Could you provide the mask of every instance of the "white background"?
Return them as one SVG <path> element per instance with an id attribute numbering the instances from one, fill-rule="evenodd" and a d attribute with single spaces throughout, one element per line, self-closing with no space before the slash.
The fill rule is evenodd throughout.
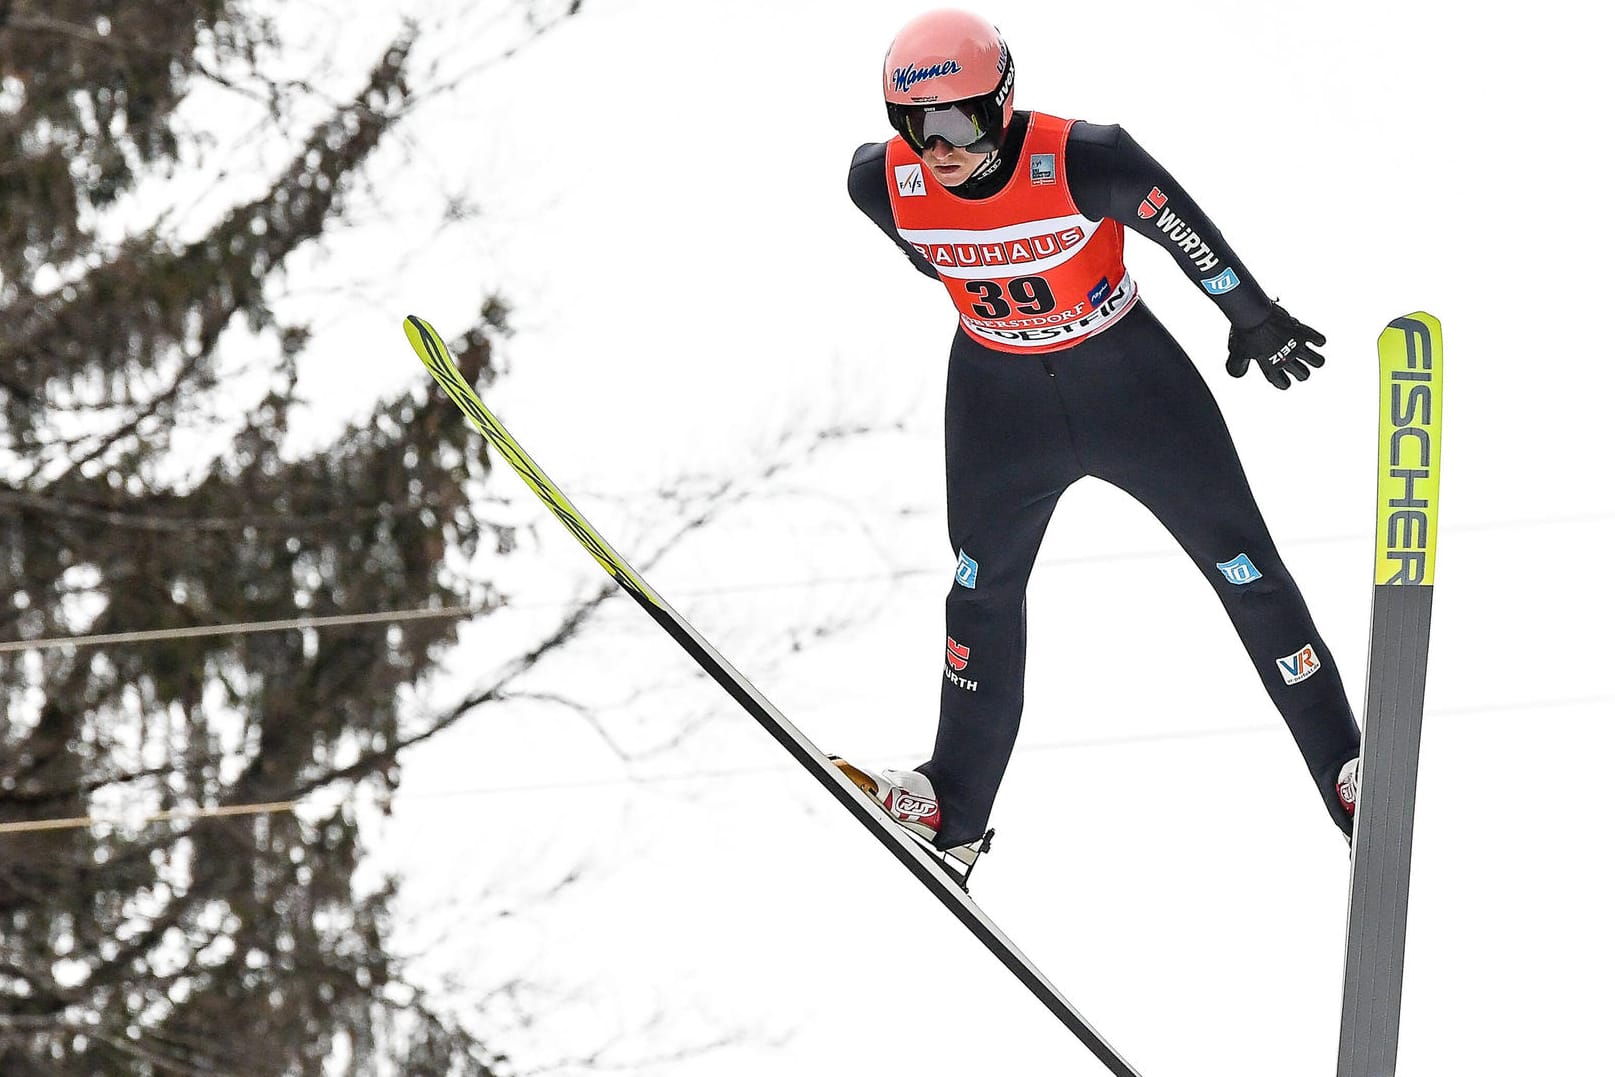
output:
<path id="1" fill-rule="evenodd" d="M 1017 106 L 1126 126 L 1202 204 L 1269 293 L 1329 336 L 1327 367 L 1288 394 L 1222 374 L 1226 323 L 1154 245 L 1132 236 L 1128 259 L 1145 299 L 1196 359 L 1222 405 L 1269 523 L 1355 696 L 1364 675 L 1371 576 L 1375 337 L 1388 319 L 1421 308 L 1443 319 L 1448 357 L 1442 532 L 1408 941 L 1401 1074 L 1607 1074 L 1615 932 L 1609 920 L 1611 549 L 1607 198 L 1608 17 L 1556 2 L 1506 10 L 1432 3 L 1055 5 L 1005 0 L 988 9 L 1018 61 Z M 903 419 L 906 432 L 858 441 L 790 480 L 797 494 L 726 519 L 651 581 L 820 746 L 877 766 L 915 764 L 930 749 L 952 559 L 943 523 L 940 411 L 951 307 L 846 199 L 845 168 L 856 145 L 888 137 L 876 79 L 887 41 L 920 4 L 593 1 L 519 60 L 420 111 L 382 178 L 391 214 L 334 238 L 306 280 L 358 283 L 365 299 L 324 318 L 329 366 L 306 372 L 301 388 L 322 415 L 365 412 L 373 390 L 422 379 L 397 324 L 417 312 L 453 336 L 489 286 L 517 303 L 519 330 L 488 404 L 631 561 L 657 507 L 643 493 L 687 471 L 742 469 L 791 417 Z M 628 700 L 635 683 L 669 683 L 613 712 L 646 739 L 703 710 L 717 714 L 672 752 L 626 768 L 571 710 L 533 700 L 490 707 L 411 757 L 377 864 L 404 873 L 401 907 L 420 970 L 525 1071 L 586 1072 L 585 1058 L 640 1074 L 1102 1073 L 1077 1042 L 736 707 L 686 676 L 684 657 L 624 601 L 604 637 L 543 669 L 534 688 L 597 704 Z M 1211 592 L 1155 522 L 1122 494 L 1089 479 L 1066 494 L 1032 581 L 1027 711 L 974 896 L 1132 1063 L 1149 1075 L 1332 1073 L 1349 859 Z M 523 601 L 469 631 L 451 666 L 472 680 L 553 620 L 594 563 L 544 520 L 541 557 L 487 564 Z M 770 638 L 838 612 L 856 627 L 774 662 Z M 438 234 L 442 192 L 463 193 L 483 215 L 470 228 Z M 512 474 L 493 482 L 522 520 L 541 516 Z M 512 975 L 545 983 L 540 1001 L 487 994 Z M 540 898 L 578 865 L 581 881 Z"/>

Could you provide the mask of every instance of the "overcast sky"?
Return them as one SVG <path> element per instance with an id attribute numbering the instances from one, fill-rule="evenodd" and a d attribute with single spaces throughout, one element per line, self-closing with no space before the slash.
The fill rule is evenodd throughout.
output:
<path id="1" fill-rule="evenodd" d="M 1125 126 L 1194 194 L 1269 293 L 1329 336 L 1327 367 L 1288 394 L 1222 374 L 1226 324 L 1198 288 L 1142 237 L 1129 237 L 1129 262 L 1144 298 L 1196 359 L 1225 412 L 1261 505 L 1355 699 L 1364 676 L 1371 577 L 1376 335 L 1388 319 L 1422 308 L 1444 320 L 1448 358 L 1442 527 L 1408 945 L 1402 1074 L 1607 1073 L 1615 939 L 1608 916 L 1612 578 L 1606 248 L 1608 15 L 1555 2 L 1497 19 L 1475 7 L 1431 3 L 1055 5 L 1009 0 L 979 9 L 1004 30 L 1018 63 L 1017 106 Z M 912 766 L 929 752 L 952 561 L 942 516 L 941 405 L 951 306 L 846 199 L 845 166 L 859 143 L 886 139 L 877 69 L 895 27 L 928 5 L 825 0 L 811 5 L 596 0 L 513 63 L 418 112 L 378 180 L 390 212 L 333 238 L 290 300 L 317 308 L 322 283 L 357 284 L 362 300 L 322 310 L 326 362 L 304 374 L 310 427 L 365 410 L 375 389 L 425 379 L 397 325 L 415 312 L 454 336 L 495 284 L 516 304 L 519 330 L 489 405 L 630 561 L 656 521 L 647 491 L 688 470 L 743 468 L 789 418 L 903 420 L 904 432 L 856 441 L 790 480 L 790 494 L 722 522 L 651 581 L 821 747 L 879 766 Z M 613 721 L 644 741 L 694 712 L 717 714 L 676 751 L 628 769 L 567 709 L 530 701 L 486 710 L 411 757 L 378 862 L 405 872 L 402 902 L 424 975 L 457 979 L 465 1001 L 520 973 L 554 988 L 531 1030 L 515 1027 L 525 1002 L 478 1001 L 472 1016 L 513 1060 L 535 1069 L 623 1038 L 603 1060 L 642 1074 L 1003 1073 L 1103 1073 L 1066 1031 L 737 708 L 686 675 L 687 661 L 625 601 L 604 638 L 546 669 L 538 690 L 620 707 Z M 1000 837 L 972 889 L 981 905 L 1145 1075 L 1333 1073 L 1349 859 L 1210 590 L 1145 511 L 1091 479 L 1066 493 L 1031 584 L 1027 716 L 994 820 Z M 452 668 L 470 679 L 552 620 L 595 564 L 546 520 L 542 552 L 485 564 L 521 601 L 469 632 Z M 376 0 L 334 13 L 326 41 L 384 39 L 400 3 Z M 495 52 L 503 30 L 495 17 L 441 26 L 458 59 Z M 856 626 L 776 662 L 778 633 L 840 614 Z M 444 237 L 433 215 L 445 190 L 465 194 L 482 216 Z M 492 483 L 525 520 L 543 512 L 512 474 Z M 737 1045 L 684 1060 L 641 1060 L 732 1035 Z M 587 876 L 550 901 L 535 897 L 581 862 Z"/>

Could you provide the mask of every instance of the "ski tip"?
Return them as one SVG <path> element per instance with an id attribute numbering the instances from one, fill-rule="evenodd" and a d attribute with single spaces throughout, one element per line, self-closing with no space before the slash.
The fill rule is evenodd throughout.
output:
<path id="1" fill-rule="evenodd" d="M 408 340 L 418 357 L 430 367 L 434 366 L 433 359 L 434 354 L 448 355 L 448 347 L 430 323 L 416 315 L 407 315 L 403 322 L 403 329 Z"/>
<path id="2" fill-rule="evenodd" d="M 1440 320 L 1426 311 L 1419 310 L 1394 319 L 1387 323 L 1386 332 L 1393 332 L 1406 329 L 1410 323 L 1418 323 L 1429 329 L 1439 333 L 1441 328 Z"/>

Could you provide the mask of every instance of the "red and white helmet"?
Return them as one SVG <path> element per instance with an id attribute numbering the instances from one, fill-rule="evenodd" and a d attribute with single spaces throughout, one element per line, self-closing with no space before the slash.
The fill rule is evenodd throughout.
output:
<path id="1" fill-rule="evenodd" d="M 901 28 L 888 50 L 883 71 L 884 92 L 890 124 L 917 153 L 936 137 L 975 153 L 999 149 L 1013 111 L 1014 65 L 1006 43 L 996 28 L 976 14 L 950 9 L 930 12 L 916 18 Z"/>

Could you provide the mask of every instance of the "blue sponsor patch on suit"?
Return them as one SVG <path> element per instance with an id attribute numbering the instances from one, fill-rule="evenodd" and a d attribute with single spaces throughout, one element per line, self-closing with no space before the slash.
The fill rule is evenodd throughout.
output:
<path id="1" fill-rule="evenodd" d="M 1230 583 L 1237 585 L 1245 585 L 1262 578 L 1262 574 L 1253 564 L 1247 555 L 1243 552 L 1229 562 L 1220 562 L 1215 565 Z"/>
<path id="2" fill-rule="evenodd" d="M 1221 273 L 1215 277 L 1201 280 L 1200 282 L 1207 292 L 1213 295 L 1221 295 L 1230 292 L 1238 287 L 1242 283 L 1232 267 L 1228 267 Z"/>
<path id="3" fill-rule="evenodd" d="M 1088 299 L 1090 306 L 1096 307 L 1100 304 L 1111 294 L 1112 286 L 1107 277 L 1101 279 L 1088 294 Z"/>
<path id="4" fill-rule="evenodd" d="M 1031 154 L 1030 159 L 1030 178 L 1033 186 L 1049 185 L 1055 183 L 1055 154 Z"/>
<path id="5" fill-rule="evenodd" d="M 956 580 L 963 588 L 972 589 L 976 588 L 979 571 L 978 563 L 960 549 L 958 553 L 958 560 L 956 570 Z"/>

